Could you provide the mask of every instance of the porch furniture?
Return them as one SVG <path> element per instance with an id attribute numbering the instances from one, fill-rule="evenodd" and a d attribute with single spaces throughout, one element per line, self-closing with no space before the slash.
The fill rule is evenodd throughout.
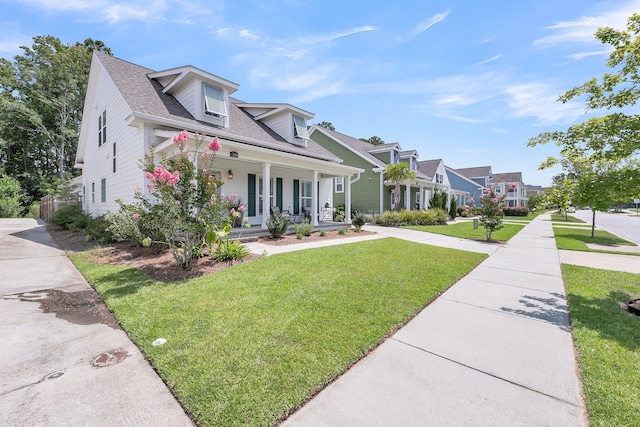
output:
<path id="1" fill-rule="evenodd" d="M 336 209 L 332 207 L 322 207 L 324 208 L 320 208 L 320 221 L 325 222 L 332 222 L 334 217 L 334 213 Z"/>

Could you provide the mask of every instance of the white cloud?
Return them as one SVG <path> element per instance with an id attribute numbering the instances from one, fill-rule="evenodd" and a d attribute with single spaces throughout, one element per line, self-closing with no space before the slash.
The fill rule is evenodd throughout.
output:
<path id="1" fill-rule="evenodd" d="M 260 37 L 250 31 L 251 30 L 245 29 L 241 29 L 238 34 L 240 37 L 254 40 L 258 40 Z"/>
<path id="2" fill-rule="evenodd" d="M 83 12 L 84 18 L 99 22 L 105 21 L 112 24 L 128 20 L 139 20 L 146 21 L 151 19 L 160 20 L 167 7 L 166 0 L 144 0 L 121 2 L 110 0 L 75 0 L 71 1 L 49 0 L 18 0 L 27 5 L 49 10 L 68 12 Z"/>
<path id="3" fill-rule="evenodd" d="M 424 21 L 416 25 L 407 36 L 400 36 L 395 39 L 400 43 L 404 43 L 418 36 L 433 26 L 445 19 L 451 11 L 447 11 L 442 13 L 437 13 L 431 17 Z"/>
<path id="4" fill-rule="evenodd" d="M 489 63 L 497 60 L 503 57 L 503 55 L 502 54 L 498 54 L 493 57 L 482 61 L 477 64 L 479 65 Z"/>
<path id="5" fill-rule="evenodd" d="M 506 88 L 504 92 L 508 97 L 507 104 L 511 109 L 514 117 L 523 118 L 535 118 L 537 121 L 536 125 L 564 124 L 569 124 L 585 113 L 585 108 L 583 104 L 574 102 L 561 103 L 557 101 L 558 97 L 558 93 L 545 83 L 537 82 L 530 82 L 511 86 Z"/>
<path id="6" fill-rule="evenodd" d="M 373 31 L 376 29 L 371 26 L 363 26 L 342 31 L 335 33 L 302 38 L 298 39 L 298 42 L 304 44 L 312 44 L 329 42 L 345 37 L 358 34 L 360 33 Z"/>
<path id="7" fill-rule="evenodd" d="M 546 28 L 553 32 L 553 34 L 534 40 L 534 45 L 538 47 L 545 48 L 567 43 L 570 42 L 600 44 L 594 37 L 594 34 L 598 28 L 607 26 L 619 29 L 624 29 L 628 18 L 631 14 L 636 13 L 640 7 L 640 0 L 630 0 L 614 9 L 591 16 L 582 16 L 572 21 L 561 21 Z"/>
<path id="8" fill-rule="evenodd" d="M 471 105 L 477 103 L 479 100 L 466 94 L 456 93 L 457 94 L 447 95 L 437 98 L 434 102 L 438 105 L 455 105 L 462 106 Z"/>
<path id="9" fill-rule="evenodd" d="M 305 90 L 323 83 L 332 73 L 331 67 L 323 67 L 323 69 L 316 69 L 312 71 L 304 73 L 293 73 L 280 77 L 274 79 L 273 82 L 275 88 L 289 91 L 296 91 Z"/>
<path id="10" fill-rule="evenodd" d="M 462 116 L 455 115 L 439 114 L 434 114 L 435 117 L 461 122 L 468 123 L 481 123 L 484 121 L 480 119 L 476 119 Z"/>
<path id="11" fill-rule="evenodd" d="M 607 55 L 611 53 L 613 49 L 607 49 L 609 50 L 604 50 L 588 52 L 583 52 L 567 55 L 567 58 L 573 60 L 577 61 L 588 57 L 595 56 Z"/>

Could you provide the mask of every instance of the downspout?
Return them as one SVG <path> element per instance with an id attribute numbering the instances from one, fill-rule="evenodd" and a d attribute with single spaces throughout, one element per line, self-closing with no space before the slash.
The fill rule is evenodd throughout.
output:
<path id="1" fill-rule="evenodd" d="M 347 196 L 345 202 L 345 223 L 347 224 L 351 224 L 351 185 L 356 182 L 360 180 L 361 176 L 361 172 L 359 170 L 357 173 L 357 177 L 353 180 L 350 175 L 349 178 L 349 184 Z"/>

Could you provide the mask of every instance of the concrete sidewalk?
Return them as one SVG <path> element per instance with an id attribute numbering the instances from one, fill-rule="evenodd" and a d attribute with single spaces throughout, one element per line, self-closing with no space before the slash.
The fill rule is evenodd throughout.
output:
<path id="1" fill-rule="evenodd" d="M 120 328 L 97 295 L 53 241 L 42 224 L 30 219 L 0 219 L 0 335 L 3 339 L 0 354 L 0 426 L 120 426 L 124 425 L 157 426 L 192 426 L 191 421 L 138 349 Z M 107 355 L 97 362 L 105 361 L 104 367 L 95 367 L 91 362 L 99 355 Z M 119 348 L 124 352 L 111 352 Z"/>
<path id="2" fill-rule="evenodd" d="M 282 426 L 387 426 L 391 425 L 452 426 L 468 425 L 551 426 L 587 426 L 569 323 L 564 287 L 550 221 L 543 215 L 531 222 L 505 246 L 501 247 L 469 274 L 421 312 L 418 316 L 324 390 L 285 422 Z"/>

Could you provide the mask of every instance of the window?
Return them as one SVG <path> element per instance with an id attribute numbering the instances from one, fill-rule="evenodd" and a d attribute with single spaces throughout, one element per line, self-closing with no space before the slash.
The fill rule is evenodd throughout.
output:
<path id="1" fill-rule="evenodd" d="M 502 192 L 502 185 L 496 185 L 495 188 L 495 193 L 497 194 L 501 194 Z"/>
<path id="2" fill-rule="evenodd" d="M 294 127 L 294 136 L 295 138 L 304 139 L 309 139 L 309 137 L 306 125 L 305 119 L 299 116 L 295 115 L 293 115 Z"/>
<path id="3" fill-rule="evenodd" d="M 258 212 L 259 214 L 263 214 L 263 206 L 262 202 L 263 198 L 263 178 L 259 178 L 258 201 Z M 275 195 L 273 189 L 273 179 L 271 179 L 269 184 L 270 200 L 270 206 L 275 206 Z"/>
<path id="4" fill-rule="evenodd" d="M 436 181 L 436 183 L 443 184 L 443 175 L 441 174 L 436 173 L 435 175 Z"/>
<path id="5" fill-rule="evenodd" d="M 343 193 L 344 191 L 344 177 L 337 177 L 333 180 L 335 180 L 335 192 L 338 193 Z"/>
<path id="6" fill-rule="evenodd" d="M 300 198 L 301 204 L 301 208 L 311 210 L 312 200 L 312 183 L 308 181 L 301 182 L 301 194 Z"/>
<path id="7" fill-rule="evenodd" d="M 101 202 L 104 203 L 106 202 L 106 178 L 103 178 L 101 181 Z"/>
<path id="8" fill-rule="evenodd" d="M 117 168 L 116 155 L 117 151 L 116 147 L 116 143 L 114 141 L 113 145 L 113 149 L 112 164 L 112 172 L 116 174 Z"/>
<path id="9" fill-rule="evenodd" d="M 94 181 L 91 185 L 91 202 L 92 204 L 95 203 L 95 185 Z"/>
<path id="10" fill-rule="evenodd" d="M 217 117 L 228 116 L 225 100 L 224 102 L 224 93 L 222 89 L 205 83 L 204 86 L 205 114 Z"/>
<path id="11" fill-rule="evenodd" d="M 421 193 L 419 190 L 416 194 L 415 200 L 416 206 L 419 206 L 421 201 Z"/>
<path id="12" fill-rule="evenodd" d="M 106 143 L 106 111 L 105 109 L 99 117 L 98 124 L 98 139 L 99 147 Z"/>

